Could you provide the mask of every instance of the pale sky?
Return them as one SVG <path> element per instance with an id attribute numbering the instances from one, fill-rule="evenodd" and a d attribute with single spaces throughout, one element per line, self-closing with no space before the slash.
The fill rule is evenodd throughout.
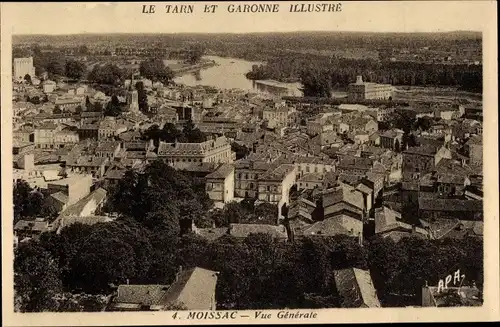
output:
<path id="1" fill-rule="evenodd" d="M 13 34 L 65 34 L 88 33 L 177 33 L 201 32 L 220 33 L 233 32 L 238 33 L 280 31 L 360 31 L 383 32 L 430 32 L 464 30 L 483 31 L 487 26 L 491 26 L 491 18 L 496 11 L 496 3 L 492 1 L 367 1 L 353 2 L 341 1 L 342 12 L 302 13 L 288 13 L 290 4 L 308 2 L 279 2 L 280 13 L 228 13 L 227 8 L 230 2 L 179 2 L 179 4 L 194 4 L 194 14 L 166 14 L 163 7 L 173 2 L 94 3 L 2 3 L 2 18 L 6 20 L 3 27 L 10 27 Z M 156 4 L 156 14 L 142 14 L 142 4 Z M 204 4 L 219 4 L 215 14 L 203 13 Z M 255 4 L 260 2 L 235 2 L 232 4 Z M 329 3 L 329 1 L 315 1 L 309 3 Z"/>

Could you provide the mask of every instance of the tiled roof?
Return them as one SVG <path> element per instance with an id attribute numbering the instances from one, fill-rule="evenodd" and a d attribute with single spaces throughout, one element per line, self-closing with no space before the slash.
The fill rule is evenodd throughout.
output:
<path id="1" fill-rule="evenodd" d="M 305 174 L 297 181 L 300 182 L 322 182 L 324 178 L 324 175 L 321 173 L 307 173 L 309 174 Z"/>
<path id="2" fill-rule="evenodd" d="M 44 232 L 48 230 L 48 222 L 44 221 L 32 220 L 34 221 L 23 220 L 19 220 L 14 227 L 14 230 L 28 230 Z"/>
<path id="3" fill-rule="evenodd" d="M 394 138 L 400 135 L 404 134 L 405 133 L 401 130 L 397 129 L 390 129 L 392 130 L 388 130 L 380 134 L 381 137 Z"/>
<path id="4" fill-rule="evenodd" d="M 52 194 L 51 193 L 51 197 L 55 199 L 63 204 L 67 204 L 69 199 L 67 195 L 62 192 L 57 192 Z"/>
<path id="5" fill-rule="evenodd" d="M 330 206 L 343 201 L 348 203 L 362 210 L 364 209 L 364 202 L 362 193 L 358 191 L 353 187 L 344 183 L 340 183 L 340 185 L 336 187 L 330 189 L 326 191 L 323 195 L 323 205 L 325 209 Z"/>
<path id="6" fill-rule="evenodd" d="M 231 164 L 225 163 L 218 167 L 215 171 L 211 173 L 206 176 L 206 179 L 211 179 L 209 178 L 218 179 L 225 178 L 231 174 L 233 171 L 234 173 L 234 166 Z"/>
<path id="7" fill-rule="evenodd" d="M 227 234 L 228 234 L 228 228 L 197 228 L 195 233 L 206 239 L 209 241 L 213 241 Z"/>
<path id="8" fill-rule="evenodd" d="M 89 203 L 93 203 L 97 204 L 102 203 L 106 197 L 107 192 L 104 188 L 99 188 L 74 204 L 70 206 L 65 210 L 61 214 L 61 216 L 81 216 L 82 212 Z"/>
<path id="9" fill-rule="evenodd" d="M 377 234 L 386 232 L 395 229 L 399 228 L 409 230 L 411 231 L 412 227 L 411 225 L 401 222 L 401 214 L 398 212 L 384 206 L 384 207 L 376 210 L 375 215 L 375 233 Z"/>
<path id="10" fill-rule="evenodd" d="M 120 142 L 116 141 L 101 141 L 103 142 L 99 142 L 96 148 L 96 151 L 101 151 L 108 152 L 115 151 L 117 147 L 121 146 L 120 145 Z"/>
<path id="11" fill-rule="evenodd" d="M 63 228 L 71 225 L 77 223 L 88 225 L 93 225 L 99 223 L 109 222 L 113 220 L 112 219 L 106 216 L 65 216 L 60 219 L 58 227 L 58 233 Z"/>
<path id="12" fill-rule="evenodd" d="M 363 169 L 368 170 L 372 167 L 373 163 L 373 160 L 368 158 L 364 158 L 351 156 L 344 156 L 340 161 L 338 165 L 339 168 L 346 168 Z"/>
<path id="13" fill-rule="evenodd" d="M 263 233 L 272 235 L 276 238 L 283 239 L 287 239 L 287 233 L 285 227 L 281 225 L 280 226 L 260 224 L 230 224 L 229 231 L 230 229 L 230 235 L 236 237 L 241 238 L 245 238 L 251 234 L 258 233 Z"/>
<path id="14" fill-rule="evenodd" d="M 200 143 L 172 143 L 160 142 L 158 149 L 158 155 L 164 155 L 187 154 L 203 154 L 212 149 L 229 144 L 225 137 L 219 137 L 215 140 L 211 140 Z"/>
<path id="15" fill-rule="evenodd" d="M 168 288 L 168 285 L 119 285 L 116 298 L 115 297 L 114 302 L 119 303 L 123 303 L 138 304 L 148 306 L 160 304 L 160 302 L 164 296 Z"/>
<path id="16" fill-rule="evenodd" d="M 363 229 L 362 225 L 360 221 L 348 216 L 344 215 L 339 215 L 334 217 L 326 219 L 322 221 L 315 223 L 303 231 L 303 236 L 332 236 L 340 234 L 353 236 L 357 237 L 358 235 L 362 234 Z"/>
<path id="17" fill-rule="evenodd" d="M 405 149 L 404 153 L 411 154 L 416 154 L 428 156 L 433 156 L 437 153 L 438 147 L 433 145 L 430 145 L 426 144 L 428 145 L 424 145 L 413 147 L 409 147 L 406 151 Z"/>
<path id="18" fill-rule="evenodd" d="M 296 168 L 292 165 L 287 164 L 283 164 L 272 170 L 268 171 L 263 175 L 259 178 L 264 181 L 269 180 L 275 181 L 278 180 L 282 180 L 291 172 Z"/>
<path id="19" fill-rule="evenodd" d="M 161 300 L 166 306 L 173 305 L 181 305 L 190 310 L 214 310 L 215 291 L 217 280 L 217 272 L 197 267 L 184 271 L 179 274 L 177 279 L 168 289 Z"/>
<path id="20" fill-rule="evenodd" d="M 337 270 L 334 271 L 334 278 L 338 292 L 342 299 L 342 303 L 341 306 L 345 308 L 366 307 L 382 307 L 378 299 L 369 271 L 353 268 L 347 268 L 349 269 Z"/>
<path id="21" fill-rule="evenodd" d="M 419 209 L 422 210 L 440 211 L 471 212 L 483 212 L 483 205 L 482 201 L 472 200 L 451 199 L 429 198 L 425 198 L 419 197 Z"/>

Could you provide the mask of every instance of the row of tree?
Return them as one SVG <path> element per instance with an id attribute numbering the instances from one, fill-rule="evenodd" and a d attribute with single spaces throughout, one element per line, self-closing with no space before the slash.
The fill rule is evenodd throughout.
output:
<path id="1" fill-rule="evenodd" d="M 60 51 L 51 51 L 43 52 L 35 45 L 32 52 L 36 74 L 39 75 L 43 72 L 47 72 L 50 79 L 61 75 L 73 80 L 79 80 L 85 78 L 95 83 L 116 86 L 123 83 L 123 81 L 131 76 L 132 72 L 126 69 L 123 69 L 112 63 L 93 66 L 92 70 L 88 71 L 86 65 L 81 61 L 65 57 Z M 141 76 L 155 81 L 159 81 L 163 83 L 168 83 L 174 78 L 174 74 L 172 70 L 164 64 L 163 60 L 155 58 L 149 58 L 141 62 L 139 69 Z M 77 52 L 86 50 L 78 48 Z M 193 53 L 199 53 L 193 50 Z"/>
<path id="2" fill-rule="evenodd" d="M 266 234 L 251 234 L 243 241 L 227 235 L 211 242 L 191 233 L 180 237 L 160 227 L 146 228 L 133 219 L 122 219 L 115 222 L 98 224 L 91 226 L 75 224 L 63 229 L 60 235 L 48 233 L 43 234 L 40 240 L 20 244 L 15 253 L 15 280 L 16 300 L 21 311 L 63 310 L 65 306 L 54 302 L 56 294 L 66 293 L 109 294 L 117 285 L 129 282 L 133 284 L 171 284 L 180 265 L 185 269 L 197 266 L 219 272 L 216 294 L 217 308 L 227 310 L 338 307 L 342 299 L 338 296 L 333 278 L 333 270 L 349 268 L 369 269 L 380 300 L 384 306 L 418 305 L 422 288 L 427 280 L 430 285 L 436 285 L 438 280 L 459 269 L 466 277 L 467 284 L 474 280 L 481 288 L 483 281 L 483 263 L 482 240 L 474 238 L 454 239 L 439 241 L 422 240 L 417 238 L 405 238 L 396 244 L 389 239 L 375 238 L 361 246 L 355 238 L 344 236 L 307 238 L 290 243 L 279 242 Z"/>
<path id="3" fill-rule="evenodd" d="M 197 128 L 191 120 L 189 120 L 181 131 L 175 125 L 171 123 L 166 123 L 161 130 L 158 125 L 155 124 L 151 126 L 145 131 L 143 133 L 143 139 L 148 140 L 152 140 L 157 147 L 160 141 L 171 143 L 177 142 L 184 143 L 198 143 L 203 142 L 207 140 L 207 136 Z"/>
<path id="4" fill-rule="evenodd" d="M 277 205 L 266 202 L 255 205 L 255 199 L 247 198 L 240 202 L 230 202 L 225 205 L 223 209 L 216 209 L 210 212 L 209 216 L 216 227 L 228 227 L 230 223 L 255 224 L 267 224 L 274 225 L 277 223 L 278 211 Z"/>
<path id="5" fill-rule="evenodd" d="M 356 80 L 356 76 L 362 75 L 365 81 L 391 84 L 396 85 L 423 86 L 458 86 L 465 91 L 482 92 L 482 65 L 454 64 L 438 64 L 415 62 L 404 63 L 387 61 L 383 62 L 367 59 L 355 59 L 333 58 L 308 55 L 290 54 L 272 58 L 264 65 L 254 65 L 251 71 L 247 73 L 247 77 L 254 80 L 271 79 L 286 81 L 291 79 L 300 80 L 304 86 L 304 96 L 329 96 L 329 90 L 333 88 L 343 88 Z"/>
<path id="6" fill-rule="evenodd" d="M 256 206 L 250 199 L 230 206 L 222 211 L 211 211 L 213 204 L 206 194 L 203 180 L 175 170 L 160 161 L 154 161 L 141 172 L 129 170 L 116 186 L 109 189 L 109 197 L 104 210 L 120 213 L 119 218 L 114 222 L 89 225 L 75 224 L 63 229 L 60 234 L 44 233 L 39 240 L 19 244 L 15 254 L 14 275 L 17 308 L 22 311 L 67 310 L 80 310 L 82 306 L 76 306 L 56 299 L 59 294 L 80 293 L 108 295 L 119 284 L 171 284 L 180 265 L 186 269 L 196 266 L 220 272 L 216 292 L 218 309 L 266 309 L 285 308 L 336 307 L 340 304 L 332 278 L 332 270 L 355 267 L 370 270 L 381 301 L 387 306 L 402 305 L 398 300 L 404 295 L 416 304 L 421 287 L 428 281 L 430 285 L 457 269 L 461 269 L 468 281 L 473 280 L 482 286 L 483 266 L 482 239 L 471 238 L 434 241 L 409 238 L 395 244 L 392 240 L 375 238 L 367 241 L 361 246 L 356 238 L 344 236 L 307 238 L 290 243 L 282 243 L 265 234 L 252 234 L 242 241 L 227 235 L 213 242 L 189 233 L 181 236 L 181 226 L 187 226 L 183 222 L 195 222 L 198 227 L 226 226 L 231 222 L 265 222 L 276 214 L 276 207 L 268 204 Z M 21 209 L 31 200 L 18 190 L 14 200 Z"/>
<path id="7" fill-rule="evenodd" d="M 13 188 L 14 216 L 14 224 L 23 219 L 28 220 L 32 220 L 39 217 L 52 217 L 57 213 L 54 208 L 49 198 L 50 194 L 44 189 L 33 189 L 25 180 L 17 180 Z"/>

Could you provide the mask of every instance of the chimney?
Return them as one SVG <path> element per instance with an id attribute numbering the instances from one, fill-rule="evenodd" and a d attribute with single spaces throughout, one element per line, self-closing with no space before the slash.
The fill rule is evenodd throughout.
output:
<path id="1" fill-rule="evenodd" d="M 362 76 L 360 75 L 359 74 L 356 78 L 356 84 L 362 84 L 363 82 Z"/>

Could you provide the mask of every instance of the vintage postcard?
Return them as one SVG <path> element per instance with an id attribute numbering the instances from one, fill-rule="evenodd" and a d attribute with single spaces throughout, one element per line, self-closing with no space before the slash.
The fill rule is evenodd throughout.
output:
<path id="1" fill-rule="evenodd" d="M 1 3 L 2 289 L 3 317 L 5 326 L 68 326 L 304 323 L 488 321 L 499 319 L 499 240 L 497 46 L 496 1 L 419 1 L 169 2 Z"/>

